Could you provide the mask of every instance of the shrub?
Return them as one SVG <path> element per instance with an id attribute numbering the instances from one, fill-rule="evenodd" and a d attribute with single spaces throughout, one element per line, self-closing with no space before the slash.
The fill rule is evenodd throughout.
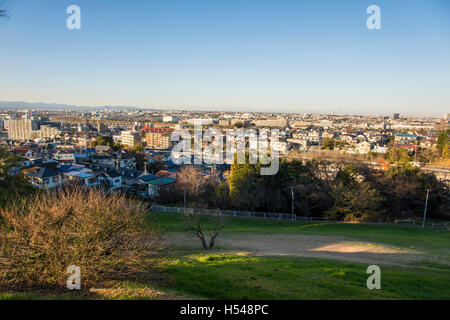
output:
<path id="1" fill-rule="evenodd" d="M 119 195 L 104 195 L 99 191 L 70 189 L 52 193 L 45 192 L 27 199 L 16 199 L 0 211 L 0 286 L 12 288 L 37 287 L 43 288 L 64 287 L 69 275 L 65 272 L 70 265 L 80 266 L 82 286 L 92 286 L 106 280 L 121 278 L 145 270 L 144 257 L 157 249 L 159 239 L 156 230 L 150 230 L 145 222 L 145 206 L 138 202 L 131 202 Z"/>

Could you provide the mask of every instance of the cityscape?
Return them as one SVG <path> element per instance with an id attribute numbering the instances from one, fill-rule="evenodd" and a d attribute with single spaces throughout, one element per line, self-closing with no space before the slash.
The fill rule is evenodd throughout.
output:
<path id="1" fill-rule="evenodd" d="M 151 181 L 138 179 L 149 174 L 148 168 L 156 166 L 162 170 L 155 172 L 157 177 L 171 175 L 171 180 L 166 180 L 166 188 L 175 183 L 180 167 L 175 165 L 172 158 L 175 142 L 171 139 L 174 132 L 190 128 L 192 132 L 194 123 L 199 121 L 203 126 L 223 131 L 234 128 L 279 129 L 277 149 L 281 158 L 292 159 L 338 159 L 342 158 L 355 159 L 384 170 L 397 165 L 389 156 L 396 150 L 404 150 L 410 158 L 411 165 L 435 174 L 437 178 L 448 185 L 450 181 L 450 152 L 448 144 L 439 149 L 438 143 L 439 133 L 450 125 L 450 113 L 443 114 L 442 118 L 422 118 L 402 117 L 398 112 L 388 116 L 365 116 L 310 114 L 283 114 L 176 111 L 134 109 L 120 110 L 106 107 L 94 110 L 28 110 L 2 109 L 0 114 L 1 144 L 16 155 L 23 157 L 22 167 L 33 186 L 43 189 L 56 188 L 71 181 L 84 184 L 88 187 L 108 183 L 110 192 L 117 191 L 134 194 L 138 190 L 145 190 L 141 195 L 151 198 L 158 193 L 148 188 L 163 188 L 158 179 Z M 226 180 L 230 173 L 231 165 L 219 165 L 220 178 Z M 207 174 L 211 171 L 211 163 L 205 162 L 200 170 Z"/>
<path id="2" fill-rule="evenodd" d="M 327 312 L 332 316 L 362 316 L 354 310 L 361 306 L 380 317 L 386 315 L 385 300 L 391 300 L 398 315 L 406 318 L 420 308 L 432 314 L 444 309 L 450 297 L 450 90 L 450 7 L 447 0 L 347 1 L 322 0 L 138 1 L 119 2 L 102 0 L 49 1 L 7 0 L 0 2 L 0 30 L 2 73 L 0 80 L 0 307 L 12 307 L 15 316 L 20 311 L 35 312 L 36 308 L 19 308 L 7 301 L 51 301 L 50 314 L 57 300 L 67 300 L 66 311 L 91 302 L 99 315 L 140 309 L 150 315 L 157 311 L 171 319 L 279 318 Z M 129 306 L 116 301 L 126 299 Z"/>

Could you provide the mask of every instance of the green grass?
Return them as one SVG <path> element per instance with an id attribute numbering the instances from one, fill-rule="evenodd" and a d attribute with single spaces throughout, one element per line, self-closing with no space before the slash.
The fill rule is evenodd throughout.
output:
<path id="1" fill-rule="evenodd" d="M 150 258 L 149 263 L 156 263 L 166 278 L 161 280 L 118 281 L 114 287 L 123 288 L 153 288 L 183 296 L 204 299 L 403 299 L 450 299 L 450 274 L 448 266 L 435 261 L 424 261 L 417 265 L 402 267 L 380 265 L 381 269 L 381 290 L 367 290 L 366 281 L 369 276 L 366 272 L 368 265 L 323 259 L 298 257 L 259 257 L 216 250 L 208 253 L 178 246 L 166 248 L 162 258 Z M 426 250 L 437 254 L 445 260 L 449 255 L 450 233 L 446 230 L 423 229 L 419 227 L 382 225 L 327 223 L 298 223 L 240 219 L 229 219 L 224 230 L 227 233 L 319 235 L 326 236 L 341 236 L 365 241 Z M 183 232 L 182 217 L 175 214 L 153 213 L 148 216 L 149 225 L 158 227 L 163 233 Z M 2 293 L 0 299 L 90 299 L 95 297 L 85 296 L 63 296 L 43 294 L 8 294 Z"/>
<path id="2" fill-rule="evenodd" d="M 165 268 L 170 280 L 167 288 L 184 295 L 208 299 L 352 299 L 450 299 L 450 292 L 448 288 L 450 281 L 450 274 L 447 267 L 432 269 L 381 267 L 381 290 L 368 290 L 366 284 L 369 275 L 366 273 L 367 265 L 341 262 L 311 258 L 266 258 L 232 254 L 195 254 L 182 257 L 176 257 L 167 261 Z"/>
<path id="3" fill-rule="evenodd" d="M 407 226 L 385 225 L 361 224 L 325 223 L 305 223 L 299 222 L 293 223 L 289 222 L 254 220 L 235 218 L 229 218 L 223 232 L 232 233 L 284 234 L 318 235 L 331 236 L 343 236 L 360 240 L 394 245 L 411 248 L 431 249 L 449 251 L 450 237 L 450 232 L 447 230 L 435 230 L 427 228 L 423 229 L 419 227 Z M 156 213 L 149 214 L 149 221 L 158 227 L 163 232 L 183 232 L 182 217 L 176 214 Z"/>

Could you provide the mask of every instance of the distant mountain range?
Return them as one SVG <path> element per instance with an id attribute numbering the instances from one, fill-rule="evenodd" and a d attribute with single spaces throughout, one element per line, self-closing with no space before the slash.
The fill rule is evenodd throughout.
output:
<path id="1" fill-rule="evenodd" d="M 18 101 L 0 101 L 0 109 L 34 109 L 57 110 L 100 110 L 106 108 L 117 110 L 144 110 L 143 108 L 124 106 L 81 106 L 61 104 L 51 103 L 42 103 L 40 102 L 34 103 Z M 146 109 L 147 110 L 151 109 Z"/>

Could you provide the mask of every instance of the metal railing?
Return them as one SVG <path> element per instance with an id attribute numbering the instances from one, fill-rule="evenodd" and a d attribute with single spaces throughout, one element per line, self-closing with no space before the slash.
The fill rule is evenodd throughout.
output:
<path id="1" fill-rule="evenodd" d="M 276 213 L 258 212 L 246 211 L 224 210 L 214 209 L 192 208 L 169 207 L 154 205 L 151 209 L 152 212 L 163 212 L 167 213 L 188 214 L 193 214 L 195 209 L 195 213 L 205 215 L 221 216 L 241 218 L 247 218 L 266 219 L 270 220 L 291 221 L 296 221 L 298 216 L 284 213 Z"/>

